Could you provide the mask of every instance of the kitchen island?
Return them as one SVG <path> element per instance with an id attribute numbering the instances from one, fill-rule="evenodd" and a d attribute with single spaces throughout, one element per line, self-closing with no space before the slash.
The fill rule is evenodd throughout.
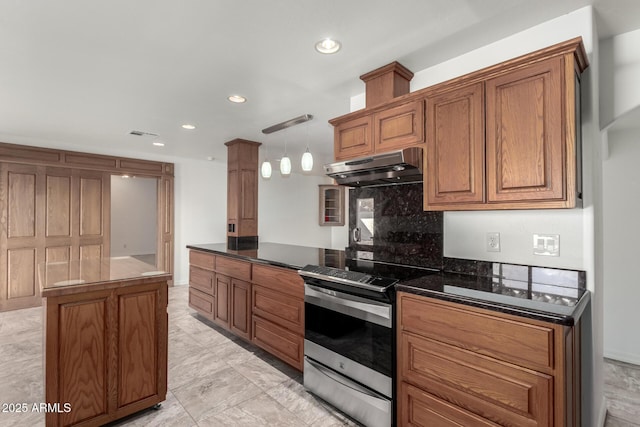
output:
<path id="1" fill-rule="evenodd" d="M 167 286 L 172 276 L 132 257 L 116 257 L 44 263 L 38 267 L 45 315 L 44 339 L 45 343 L 45 397 L 48 408 L 46 418 L 46 426 L 66 426 L 80 424 L 88 426 L 101 425 L 153 406 L 165 400 L 167 388 Z"/>

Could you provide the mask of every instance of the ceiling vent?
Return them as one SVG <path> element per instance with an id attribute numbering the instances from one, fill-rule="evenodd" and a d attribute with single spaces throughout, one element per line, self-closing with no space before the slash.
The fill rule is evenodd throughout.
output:
<path id="1" fill-rule="evenodd" d="M 157 137 L 158 135 L 153 133 L 136 130 L 133 130 L 129 132 L 129 134 L 139 136 L 150 136 Z"/>

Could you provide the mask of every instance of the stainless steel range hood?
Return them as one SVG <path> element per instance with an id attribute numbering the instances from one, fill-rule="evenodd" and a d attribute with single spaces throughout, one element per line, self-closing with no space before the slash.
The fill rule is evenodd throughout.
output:
<path id="1" fill-rule="evenodd" d="M 422 148 L 414 147 L 390 152 L 329 164 L 324 166 L 325 173 L 336 180 L 338 184 L 356 187 L 363 187 L 398 184 L 423 181 L 423 157 Z"/>

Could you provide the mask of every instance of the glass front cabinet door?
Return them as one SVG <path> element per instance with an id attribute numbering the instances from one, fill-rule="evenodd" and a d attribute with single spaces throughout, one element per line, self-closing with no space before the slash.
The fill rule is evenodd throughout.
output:
<path id="1" fill-rule="evenodd" d="M 324 226 L 343 226 L 345 222 L 345 209 L 344 211 L 345 198 L 344 187 L 336 185 L 319 185 L 319 225 Z"/>

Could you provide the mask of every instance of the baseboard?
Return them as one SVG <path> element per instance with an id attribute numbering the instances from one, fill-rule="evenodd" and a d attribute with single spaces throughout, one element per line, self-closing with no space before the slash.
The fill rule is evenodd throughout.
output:
<path id="1" fill-rule="evenodd" d="M 605 358 L 623 362 L 635 365 L 640 365 L 640 355 L 620 352 L 610 351 L 604 351 L 604 356 Z"/>
<path id="2" fill-rule="evenodd" d="M 606 402 L 606 398 L 603 396 L 601 403 L 601 404 L 597 419 L 596 424 L 597 427 L 604 427 L 605 425 L 607 413 Z"/>

